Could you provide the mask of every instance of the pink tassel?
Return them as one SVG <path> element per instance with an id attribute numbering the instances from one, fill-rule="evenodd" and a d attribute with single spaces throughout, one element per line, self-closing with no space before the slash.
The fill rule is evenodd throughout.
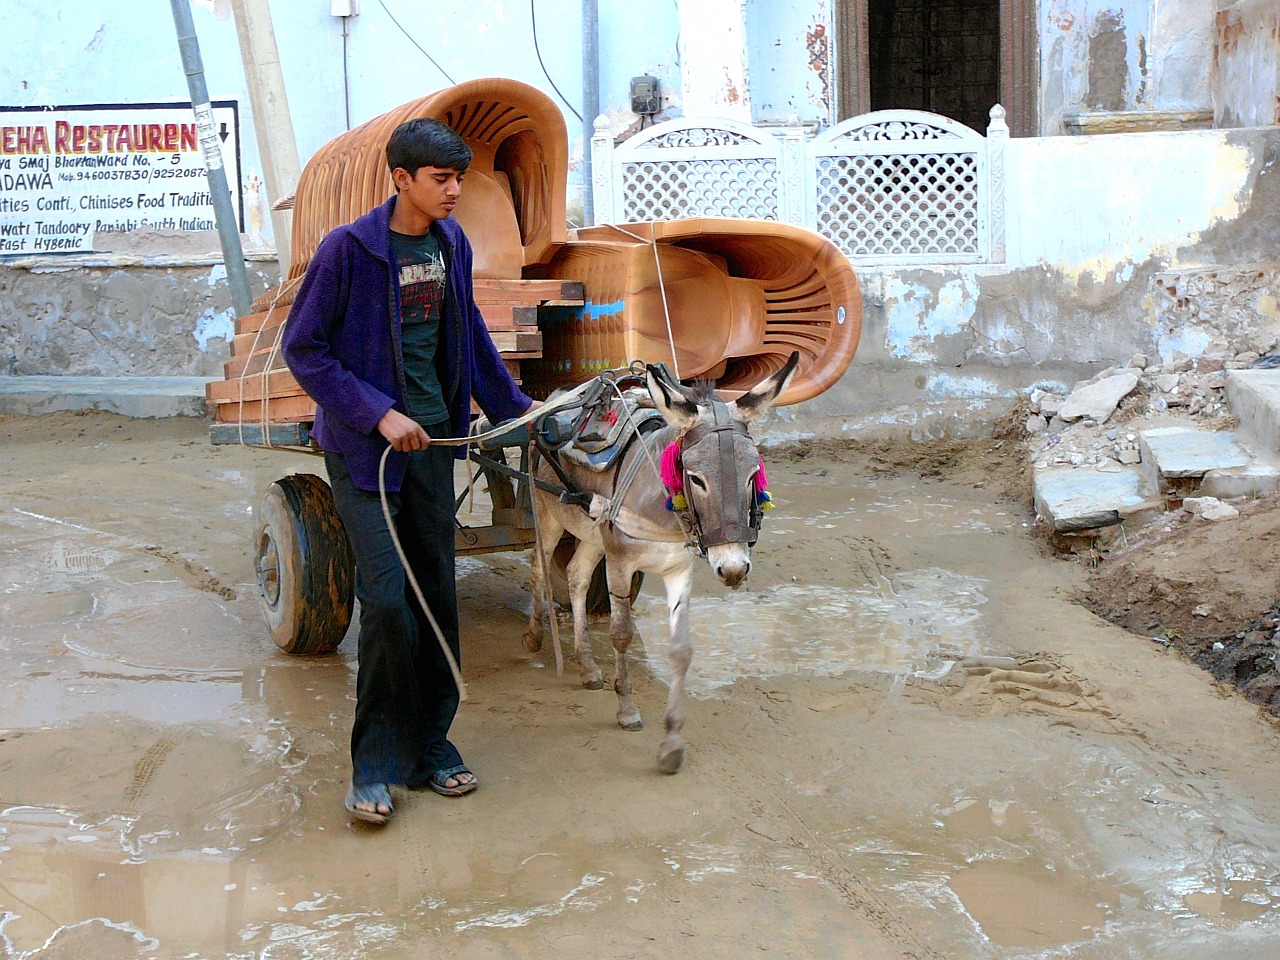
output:
<path id="1" fill-rule="evenodd" d="M 681 449 L 678 442 L 672 442 L 664 450 L 661 456 L 660 470 L 662 483 L 670 491 L 679 491 L 683 489 L 682 477 L 679 464 Z"/>
<path id="2" fill-rule="evenodd" d="M 755 482 L 755 487 L 757 494 L 766 493 L 768 486 L 768 481 L 762 457 L 759 462 L 759 466 L 758 471 L 754 478 Z"/>

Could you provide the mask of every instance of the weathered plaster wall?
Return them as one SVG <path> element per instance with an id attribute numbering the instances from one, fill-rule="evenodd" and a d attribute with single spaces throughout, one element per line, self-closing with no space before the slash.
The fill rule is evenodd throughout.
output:
<path id="1" fill-rule="evenodd" d="M 835 122 L 836 68 L 831 5 L 825 0 L 805 0 L 784 4 L 769 0 L 746 0 L 748 72 L 754 123 L 786 123 L 795 120 L 828 125 Z"/>
<path id="2" fill-rule="evenodd" d="M 1204 125 L 1211 107 L 1206 83 L 1213 49 L 1213 11 L 1207 0 L 1045 0 L 1040 7 L 1041 84 L 1040 95 L 1041 130 L 1046 136 L 1079 130 L 1083 119 L 1085 133 L 1090 119 L 1100 114 L 1139 114 L 1128 119 L 1129 126 L 1147 124 L 1148 129 Z"/>
<path id="3" fill-rule="evenodd" d="M 1009 145 L 1009 263 L 953 268 L 859 269 L 865 311 L 861 343 L 851 368 L 833 389 L 805 404 L 780 411 L 772 435 L 909 432 L 919 437 L 979 432 L 1031 386 L 1052 385 L 1060 389 L 1140 353 L 1159 363 L 1239 350 L 1253 338 L 1280 335 L 1280 270 L 1275 241 L 1280 235 L 1280 126 L 1248 130 L 1015 140 Z"/>
<path id="4" fill-rule="evenodd" d="M 1216 127 L 1260 126 L 1280 123 L 1280 5 L 1272 0 L 1220 0 L 1215 28 L 1215 47 L 1210 82 Z"/>
<path id="5" fill-rule="evenodd" d="M 218 257 L 192 257 L 103 257 L 31 258 L 22 265 L 0 267 L 0 375 L 153 376 L 222 376 L 234 320 L 226 284 L 226 269 Z M 249 264 L 252 292 L 256 295 L 279 280 L 274 260 Z"/>

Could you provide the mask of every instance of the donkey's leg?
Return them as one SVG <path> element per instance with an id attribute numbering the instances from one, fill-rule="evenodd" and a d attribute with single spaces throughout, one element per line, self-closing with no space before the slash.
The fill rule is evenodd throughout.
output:
<path id="1" fill-rule="evenodd" d="M 618 559 L 606 568 L 610 601 L 610 636 L 615 654 L 615 674 L 614 689 L 619 699 L 617 718 L 619 725 L 626 730 L 639 730 L 644 727 L 640 712 L 633 698 L 627 663 L 627 651 L 633 635 L 630 594 L 633 570 Z"/>
<path id="2" fill-rule="evenodd" d="M 588 589 L 598 563 L 604 556 L 604 550 L 588 541 L 580 540 L 568 565 L 567 570 L 573 618 L 575 655 L 579 664 L 583 686 L 588 689 L 597 690 L 603 687 L 602 673 L 593 658 L 587 634 L 587 624 L 588 618 L 586 606 Z"/>
<path id="3" fill-rule="evenodd" d="M 549 508 L 539 512 L 537 518 L 540 541 L 534 548 L 530 556 L 532 603 L 531 617 L 527 628 L 522 637 L 522 643 L 528 652 L 536 652 L 541 649 L 544 635 L 543 621 L 544 593 L 549 595 L 550 586 L 544 575 L 544 563 L 549 567 L 552 561 L 552 554 L 562 535 L 564 529 Z M 545 614 L 551 618 L 556 615 L 554 599 L 548 599 Z M 534 490 L 534 509 L 539 510 L 538 499 L 541 492 Z M 543 552 L 540 557 L 539 550 Z"/>
<path id="4" fill-rule="evenodd" d="M 666 733 L 660 746 L 658 759 L 660 770 L 673 775 L 680 767 L 685 753 L 682 732 L 685 721 L 685 679 L 692 657 L 692 646 L 689 629 L 688 612 L 692 579 L 692 563 L 664 577 L 669 610 L 670 634 L 669 660 L 672 672 L 665 722 Z"/>

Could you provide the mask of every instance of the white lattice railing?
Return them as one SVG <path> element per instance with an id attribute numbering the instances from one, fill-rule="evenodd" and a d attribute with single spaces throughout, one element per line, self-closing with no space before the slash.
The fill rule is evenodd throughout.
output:
<path id="1" fill-rule="evenodd" d="M 606 166 L 616 170 L 606 197 L 592 195 L 599 222 L 622 222 L 677 219 L 696 216 L 743 217 L 778 220 L 780 208 L 780 146 L 776 137 L 745 124 L 723 119 L 682 118 L 653 126 L 612 150 L 612 138 L 604 134 L 611 157 Z M 592 148 L 601 147 L 602 132 L 598 129 Z"/>
<path id="2" fill-rule="evenodd" d="M 593 139 L 594 203 L 598 222 L 628 222 L 710 216 L 781 220 L 808 226 L 832 240 L 852 261 L 862 263 L 968 263 L 1004 261 L 1004 148 L 1008 133 L 1003 107 L 995 106 L 986 137 L 946 117 L 914 111 L 882 111 L 853 118 L 806 141 L 801 128 L 788 128 L 783 136 L 725 119 L 688 118 L 657 124 L 616 148 L 601 119 Z"/>

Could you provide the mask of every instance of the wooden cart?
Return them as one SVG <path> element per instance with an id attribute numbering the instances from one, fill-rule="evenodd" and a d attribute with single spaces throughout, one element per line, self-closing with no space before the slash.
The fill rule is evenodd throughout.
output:
<path id="1" fill-rule="evenodd" d="M 861 295 L 852 267 L 831 242 L 801 227 L 773 222 L 704 218 L 595 227 L 570 234 L 565 221 L 569 141 L 561 112 L 541 91 L 510 79 L 472 80 L 407 103 L 329 141 L 305 166 L 293 201 L 292 263 L 282 284 L 255 300 L 254 313 L 238 319 L 224 381 L 210 383 L 206 395 L 216 414 L 211 440 L 310 453 L 315 407 L 285 365 L 278 344 L 290 303 L 314 251 L 327 232 L 370 211 L 395 191 L 385 161 L 386 140 L 399 123 L 418 117 L 441 119 L 461 135 L 474 152 L 456 217 L 473 243 L 476 299 L 489 331 L 512 373 L 529 395 L 540 398 L 636 360 L 667 363 L 682 376 L 714 379 L 727 399 L 781 367 L 794 350 L 801 353 L 800 367 L 778 404 L 796 403 L 823 392 L 845 372 L 856 349 L 861 327 Z M 257 509 L 254 552 L 262 610 L 276 644 L 289 653 L 320 653 L 334 650 L 351 622 L 354 564 L 326 482 L 314 474 L 294 474 L 274 482 Z M 526 548 L 535 540 L 525 481 L 527 447 L 516 444 L 469 452 L 487 486 L 493 513 L 487 526 L 456 527 L 455 542 L 461 554 Z M 553 556 L 553 581 L 573 549 L 562 542 Z M 607 610 L 601 570 L 595 602 Z"/>

